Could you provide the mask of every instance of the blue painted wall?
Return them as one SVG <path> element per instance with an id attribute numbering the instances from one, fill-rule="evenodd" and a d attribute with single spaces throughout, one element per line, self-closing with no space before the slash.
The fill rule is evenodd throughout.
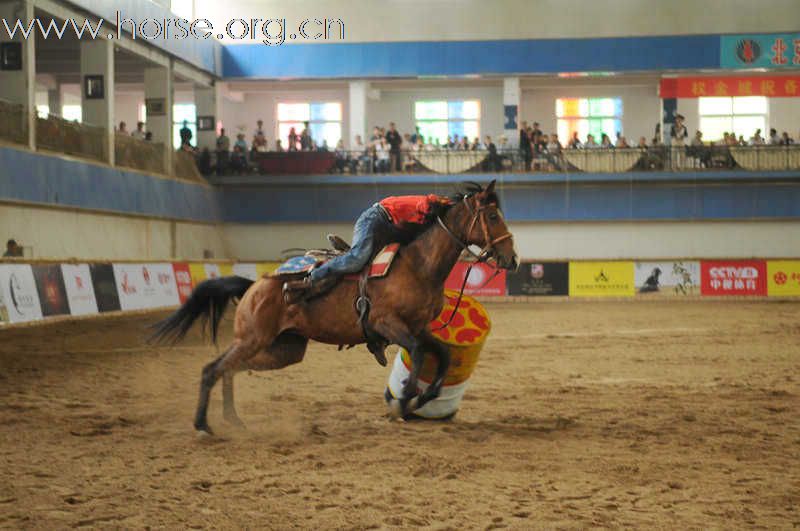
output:
<path id="1" fill-rule="evenodd" d="M 352 78 L 484 75 L 602 71 L 636 71 L 682 69 L 718 68 L 720 61 L 720 37 L 716 35 L 694 36 L 573 39 L 362 43 L 297 44 L 278 46 L 259 44 L 228 45 L 223 47 L 223 78 Z"/>
<path id="2" fill-rule="evenodd" d="M 0 200 L 33 202 L 54 206 L 82 208 L 128 214 L 207 222 L 216 222 L 220 220 L 215 191 L 212 187 L 155 177 L 105 166 L 87 163 L 0 146 Z"/>
<path id="3" fill-rule="evenodd" d="M 466 177 L 486 182 L 496 177 L 505 214 L 510 221 L 590 221 L 764 219 L 800 218 L 800 172 L 777 172 L 758 174 L 739 172 L 588 174 L 409 175 L 344 176 L 236 177 L 222 179 L 213 187 L 160 178 L 128 171 L 0 146 L 0 201 L 20 201 L 56 206 L 211 223 L 352 222 L 365 207 L 385 196 L 428 193 L 450 194 Z"/>

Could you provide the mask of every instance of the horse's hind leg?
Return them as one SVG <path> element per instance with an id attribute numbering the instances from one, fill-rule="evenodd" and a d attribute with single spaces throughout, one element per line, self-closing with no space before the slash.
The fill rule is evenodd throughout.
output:
<path id="1" fill-rule="evenodd" d="M 247 361 L 239 370 L 249 370 L 260 371 L 280 369 L 292 364 L 299 363 L 303 359 L 309 339 L 293 334 L 285 333 L 280 335 L 268 349 L 258 353 Z M 235 409 L 233 385 L 233 379 L 236 371 L 226 371 L 223 377 L 223 403 L 224 419 L 230 423 L 242 427 L 244 426 Z"/>
<path id="2" fill-rule="evenodd" d="M 439 397 L 445 378 L 449 369 L 451 357 L 448 349 L 432 338 L 425 338 L 421 343 L 421 349 L 426 353 L 430 353 L 436 356 L 438 362 L 436 375 L 434 380 L 428 388 L 419 397 L 416 405 L 416 409 L 420 408 L 430 401 Z"/>

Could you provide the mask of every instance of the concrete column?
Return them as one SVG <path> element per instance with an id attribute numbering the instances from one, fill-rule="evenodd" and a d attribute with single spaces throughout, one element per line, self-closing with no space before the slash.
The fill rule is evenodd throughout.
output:
<path id="1" fill-rule="evenodd" d="M 367 94 L 370 88 L 369 82 L 361 80 L 349 82 L 349 135 L 346 141 L 346 145 L 348 149 L 353 149 L 355 145 L 355 140 L 356 135 L 360 135 L 365 143 L 367 142 L 367 119 L 366 115 L 367 99 Z"/>
<path id="2" fill-rule="evenodd" d="M 503 127 L 504 133 L 508 140 L 510 145 L 517 147 L 519 140 L 519 133 L 518 135 L 519 125 L 518 120 L 520 112 L 520 106 L 521 94 L 519 78 L 504 78 L 503 83 L 504 124 Z"/>
<path id="3" fill-rule="evenodd" d="M 35 34 L 31 33 L 28 39 L 23 38 L 18 27 L 14 39 L 10 38 L 4 27 L 0 34 L 0 42 L 15 42 L 21 44 L 21 69 L 9 69 L 5 66 L 0 65 L 0 98 L 14 104 L 22 105 L 24 110 L 18 119 L 22 122 L 18 125 L 27 131 L 26 143 L 30 149 L 35 149 L 35 128 L 36 122 L 35 99 L 36 82 L 35 53 Z M 0 5 L 0 18 L 5 19 L 12 30 L 18 19 L 23 28 L 27 28 L 34 15 L 33 2 L 29 0 L 1 0 Z"/>
<path id="4" fill-rule="evenodd" d="M 171 66 L 159 66 L 146 68 L 144 74 L 146 113 L 146 130 L 152 133 L 152 142 L 164 144 L 164 170 L 167 175 L 172 175 L 173 136 L 172 131 L 173 126 L 172 121 L 173 91 L 172 68 Z"/>
<path id="5" fill-rule="evenodd" d="M 218 98 L 218 90 L 216 86 L 206 87 L 195 86 L 194 95 L 198 128 L 196 142 L 196 147 L 199 149 L 207 148 L 213 152 L 216 144 L 216 124 L 219 119 L 219 111 L 218 102 L 222 98 Z M 201 118 L 210 118 L 213 125 L 211 130 L 200 131 L 201 122 Z"/>
<path id="6" fill-rule="evenodd" d="M 80 44 L 81 90 L 82 122 L 88 125 L 104 128 L 106 137 L 106 160 L 109 164 L 114 165 L 114 89 L 114 46 L 110 40 L 82 40 Z M 95 94 L 90 94 L 91 89 Z"/>

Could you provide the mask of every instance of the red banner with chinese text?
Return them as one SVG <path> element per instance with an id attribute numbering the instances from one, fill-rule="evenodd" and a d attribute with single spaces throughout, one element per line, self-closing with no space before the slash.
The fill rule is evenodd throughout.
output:
<path id="1" fill-rule="evenodd" d="M 732 97 L 751 96 L 782 97 L 800 97 L 800 75 L 788 76 L 782 75 L 774 76 L 735 76 L 666 78 L 661 80 L 660 87 L 660 98 L 666 98 Z"/>
<path id="2" fill-rule="evenodd" d="M 767 295 L 767 269 L 765 260 L 732 260 L 730 261 L 701 261 L 701 295 Z"/>

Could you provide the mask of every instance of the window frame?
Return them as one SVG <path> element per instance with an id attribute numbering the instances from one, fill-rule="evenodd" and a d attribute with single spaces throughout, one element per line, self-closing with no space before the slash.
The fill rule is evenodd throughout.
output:
<path id="1" fill-rule="evenodd" d="M 300 124 L 300 129 L 295 128 L 298 138 L 301 133 L 304 120 L 280 120 L 280 105 L 304 105 L 308 106 L 308 116 L 309 130 L 313 130 L 313 125 L 335 124 L 339 124 L 339 140 L 344 141 L 344 117 L 345 109 L 342 101 L 334 99 L 298 100 L 293 99 L 291 100 L 280 100 L 275 103 L 275 126 L 274 128 L 275 140 L 280 140 L 284 150 L 288 150 L 288 134 L 285 136 L 281 136 L 281 124 Z M 311 118 L 311 105 L 327 105 L 335 104 L 339 106 L 340 114 L 340 120 L 315 120 Z M 328 140 L 326 139 L 316 139 L 312 133 L 312 137 L 318 149 L 322 147 L 320 140 Z M 338 141 L 328 145 L 328 150 L 334 150 Z"/>
<path id="2" fill-rule="evenodd" d="M 769 120 L 770 112 L 769 98 L 765 96 L 711 96 L 709 98 L 730 100 L 730 114 L 703 114 L 701 110 L 702 100 L 707 99 L 702 97 L 697 98 L 698 126 L 698 130 L 702 131 L 704 141 L 708 141 L 715 142 L 723 139 L 723 136 L 717 137 L 712 137 L 707 131 L 708 128 L 703 126 L 704 119 L 728 119 L 730 124 L 730 128 L 723 132 L 733 133 L 736 137 L 743 136 L 745 140 L 749 140 L 755 132 L 755 130 L 743 134 L 737 131 L 734 124 L 737 118 L 763 118 L 764 122 L 761 128 L 762 138 L 767 139 L 769 132 L 770 122 Z M 750 112 L 742 113 L 737 113 L 735 100 L 739 98 L 760 98 L 764 103 L 764 110 L 763 114 Z"/>
<path id="3" fill-rule="evenodd" d="M 624 136 L 624 119 L 625 111 L 624 98 L 621 96 L 578 96 L 576 97 L 556 97 L 555 104 L 556 132 L 562 145 L 566 145 L 571 139 L 569 122 L 574 121 L 578 123 L 585 121 L 587 122 L 586 129 L 587 133 L 583 137 L 579 134 L 579 139 L 582 143 L 585 142 L 588 134 L 593 134 L 590 126 L 591 120 L 614 120 L 620 126 L 610 133 L 601 129 L 602 133 L 607 134 L 613 143 L 616 138 L 616 132 Z M 574 115 L 569 115 L 559 116 L 558 110 L 559 102 L 566 100 L 586 100 L 588 109 L 586 116 Z M 591 114 L 592 100 L 618 100 L 620 113 L 607 115 L 603 114 L 595 115 Z M 560 123 L 563 121 L 567 123 L 566 129 L 567 133 L 562 139 Z M 602 141 L 600 136 L 595 135 L 594 139 L 598 144 Z M 581 129 L 579 125 L 573 131 L 578 131 Z"/>
<path id="4" fill-rule="evenodd" d="M 481 98 L 429 98 L 425 99 L 415 99 L 411 104 L 411 114 L 413 118 L 414 129 L 413 134 L 420 123 L 426 123 L 445 122 L 447 130 L 447 135 L 441 140 L 440 145 L 445 146 L 448 137 L 452 137 L 450 123 L 462 123 L 460 124 L 475 122 L 477 126 L 477 131 L 476 135 L 480 140 L 481 136 L 481 125 L 483 113 L 483 107 Z M 418 103 L 439 103 L 444 102 L 448 110 L 448 115 L 446 119 L 437 118 L 429 119 L 418 119 L 416 113 L 416 108 Z M 461 103 L 462 105 L 467 102 L 476 102 L 478 110 L 477 118 L 450 118 L 449 113 L 450 103 Z M 433 145 L 430 141 L 430 135 L 427 139 L 423 138 L 423 142 Z M 472 142 L 473 139 L 467 136 L 468 141 Z"/>

